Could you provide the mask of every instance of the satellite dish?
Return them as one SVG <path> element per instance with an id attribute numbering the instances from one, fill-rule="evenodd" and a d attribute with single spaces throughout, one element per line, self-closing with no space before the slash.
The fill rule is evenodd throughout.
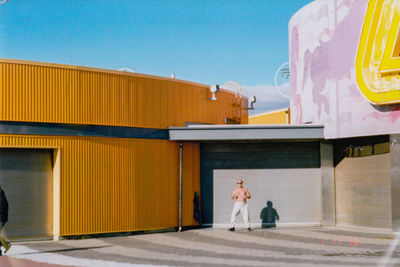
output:
<path id="1" fill-rule="evenodd" d="M 278 79 L 279 73 L 281 78 L 281 79 L 285 79 L 288 80 L 290 75 L 289 68 L 285 66 L 289 66 L 289 62 L 285 62 L 287 63 L 282 64 L 277 70 L 275 74 L 275 80 L 274 78 L 275 83 L 275 87 L 279 94 L 284 97 L 288 99 L 290 99 L 290 96 L 287 94 L 289 93 L 282 92 L 279 85 L 278 84 Z"/>

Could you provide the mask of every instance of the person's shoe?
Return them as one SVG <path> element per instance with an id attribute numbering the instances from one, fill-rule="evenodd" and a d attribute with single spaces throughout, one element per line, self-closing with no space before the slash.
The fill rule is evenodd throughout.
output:
<path id="1" fill-rule="evenodd" d="M 253 231 L 252 230 L 250 227 L 246 229 L 249 231 Z"/>
<path id="2" fill-rule="evenodd" d="M 235 228 L 233 227 L 231 228 L 229 228 L 228 231 L 234 232 L 235 230 Z"/>
<path id="3" fill-rule="evenodd" d="M 12 244 L 9 242 L 7 242 L 7 247 L 5 247 L 5 249 L 4 253 L 8 253 L 6 252 L 11 248 Z"/>

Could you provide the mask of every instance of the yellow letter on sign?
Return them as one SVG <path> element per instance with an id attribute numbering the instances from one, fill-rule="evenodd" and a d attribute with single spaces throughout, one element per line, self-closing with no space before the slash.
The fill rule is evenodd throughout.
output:
<path id="1" fill-rule="evenodd" d="M 363 94 L 371 103 L 380 105 L 387 104 L 400 103 L 400 38 L 399 34 L 400 28 L 400 0 L 370 0 L 365 18 L 356 60 L 356 74 L 358 84 Z"/>

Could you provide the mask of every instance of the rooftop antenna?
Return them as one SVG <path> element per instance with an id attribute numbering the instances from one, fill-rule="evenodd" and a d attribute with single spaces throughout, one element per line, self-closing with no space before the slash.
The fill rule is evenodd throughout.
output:
<path id="1" fill-rule="evenodd" d="M 275 74 L 275 80 L 274 78 L 275 83 L 275 87 L 279 94 L 284 97 L 288 99 L 290 99 L 290 97 L 279 88 L 277 80 L 278 78 L 279 73 L 281 77 L 287 79 L 289 79 L 290 75 L 290 71 L 288 67 L 285 67 L 289 65 L 289 62 L 286 62 L 280 66 L 277 70 Z"/>

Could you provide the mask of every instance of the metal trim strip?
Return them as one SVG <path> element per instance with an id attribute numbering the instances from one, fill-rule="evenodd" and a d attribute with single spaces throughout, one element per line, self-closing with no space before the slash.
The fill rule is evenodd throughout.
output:
<path id="1" fill-rule="evenodd" d="M 154 139 L 169 140 L 169 133 L 168 129 L 143 128 L 135 127 L 114 126 L 92 125 L 63 124 L 57 123 L 24 122 L 6 121 L 0 121 L 0 134 L 13 134 L 30 135 L 75 136 L 100 137 L 127 138 L 144 139 Z"/>

